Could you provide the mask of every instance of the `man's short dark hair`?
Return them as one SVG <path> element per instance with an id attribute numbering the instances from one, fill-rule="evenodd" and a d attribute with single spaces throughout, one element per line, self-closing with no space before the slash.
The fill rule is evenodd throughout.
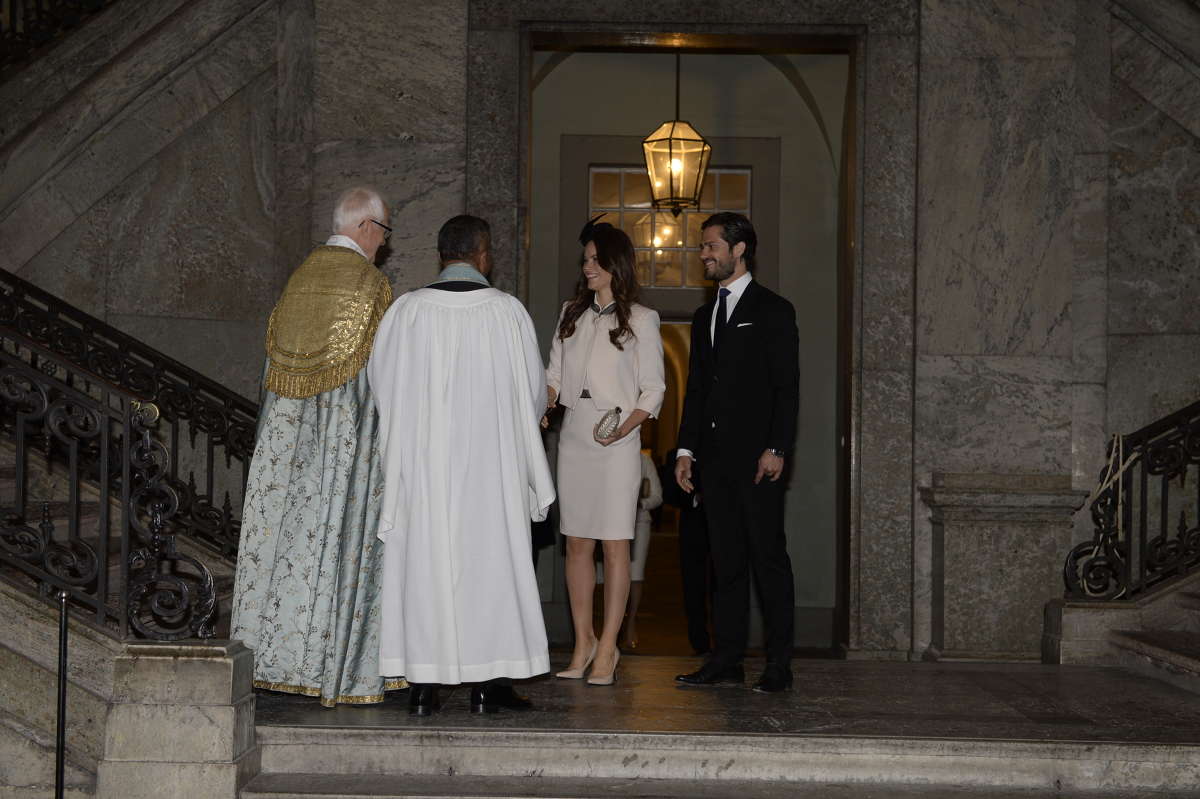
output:
<path id="1" fill-rule="evenodd" d="M 749 219 L 744 215 L 732 212 L 719 212 L 708 217 L 702 224 L 702 231 L 713 226 L 720 226 L 722 230 L 722 237 L 731 250 L 740 242 L 745 243 L 745 251 L 743 257 L 747 270 L 753 272 L 756 264 L 755 257 L 757 242 L 757 235 Z"/>
<path id="2" fill-rule="evenodd" d="M 439 257 L 442 262 L 470 259 L 481 251 L 487 249 L 490 244 L 490 226 L 484 219 L 470 215 L 459 215 L 448 220 L 440 229 L 438 235 L 438 247 Z"/>

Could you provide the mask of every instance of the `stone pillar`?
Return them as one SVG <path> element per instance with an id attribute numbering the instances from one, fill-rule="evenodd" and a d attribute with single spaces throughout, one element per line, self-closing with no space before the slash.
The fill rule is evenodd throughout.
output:
<path id="1" fill-rule="evenodd" d="M 954 658 L 1035 659 L 1040 658 L 1043 608 L 1048 599 L 1063 596 L 1062 565 L 1074 539 L 1072 517 L 1087 493 L 1071 489 L 1071 475 L 934 474 L 932 487 L 920 491 L 931 512 L 933 553 L 931 614 L 932 632 L 927 658 Z"/>
<path id="2" fill-rule="evenodd" d="M 97 797 L 106 799 L 236 799 L 240 788 L 259 771 L 260 753 L 255 741 L 252 654 L 240 641 L 208 643 L 141 643 L 128 645 L 115 664 L 114 697 L 107 724 L 104 757 L 99 767 Z"/>

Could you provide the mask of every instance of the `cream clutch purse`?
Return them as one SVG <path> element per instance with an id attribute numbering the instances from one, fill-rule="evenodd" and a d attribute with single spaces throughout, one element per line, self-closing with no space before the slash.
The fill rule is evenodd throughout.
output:
<path id="1" fill-rule="evenodd" d="M 597 439 L 607 439 L 614 435 L 620 425 L 621 419 L 621 408 L 617 407 L 606 412 L 601 418 L 595 427 L 594 434 Z"/>

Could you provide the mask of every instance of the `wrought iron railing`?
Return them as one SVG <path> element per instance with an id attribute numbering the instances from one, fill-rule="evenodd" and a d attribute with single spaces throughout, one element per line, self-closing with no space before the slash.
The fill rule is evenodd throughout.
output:
<path id="1" fill-rule="evenodd" d="M 37 367 L 39 350 L 63 362 L 74 383 L 106 382 L 136 398 L 154 403 L 162 414 L 163 440 L 169 454 L 164 480 L 179 495 L 179 507 L 172 524 L 180 533 L 211 548 L 230 560 L 234 559 L 239 540 L 242 497 L 253 449 L 258 406 L 218 383 L 10 273 L 0 269 L 0 333 L 11 346 L 30 348 L 30 363 Z"/>
<path id="2" fill-rule="evenodd" d="M 39 50 L 45 47 L 80 25 L 91 15 L 111 4 L 117 0 L 0 0 L 0 74 L 11 68 L 28 60 Z"/>
<path id="3" fill-rule="evenodd" d="M 68 590 L 72 612 L 121 637 L 139 636 L 167 640 L 213 634 L 215 599 L 212 573 L 194 555 L 207 550 L 229 563 L 236 559 L 243 491 L 253 447 L 257 406 L 211 380 L 7 272 L 0 270 L 0 576 L 34 590 L 49 602 L 59 590 Z"/>
<path id="4" fill-rule="evenodd" d="M 204 563 L 176 551 L 174 518 L 180 509 L 179 494 L 168 484 L 168 448 L 153 435 L 160 419 L 157 406 L 93 376 L 83 376 L 61 358 L 7 337 L 0 352 L 0 422 L 12 448 L 8 496 L 0 498 L 0 578 L 36 592 L 48 601 L 64 591 L 71 608 L 95 626 L 123 638 L 136 636 L 167 640 L 212 636 L 216 602 L 213 577 Z"/>
<path id="5" fill-rule="evenodd" d="M 1108 462 L 1087 505 L 1095 530 L 1093 538 L 1072 548 L 1064 566 L 1067 599 L 1129 600 L 1138 598 L 1169 579 L 1200 569 L 1200 401 L 1126 436 L 1114 436 L 1108 447 Z"/>

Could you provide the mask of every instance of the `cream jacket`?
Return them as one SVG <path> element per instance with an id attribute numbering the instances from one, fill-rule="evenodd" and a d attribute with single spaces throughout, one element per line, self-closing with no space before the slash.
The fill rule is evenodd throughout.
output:
<path id="1" fill-rule="evenodd" d="M 623 350 L 615 349 L 608 334 L 617 324 L 615 313 L 599 314 L 589 308 L 577 319 L 575 332 L 565 341 L 559 338 L 556 324 L 546 377 L 548 386 L 557 391 L 559 402 L 566 407 L 576 407 L 584 388 L 588 389 L 595 408 L 603 411 L 619 406 L 625 415 L 635 409 L 642 409 L 655 418 L 660 412 L 665 392 L 663 349 L 659 329 L 660 319 L 656 311 L 635 303 L 631 308 L 630 325 L 636 337 L 622 342 Z"/>

